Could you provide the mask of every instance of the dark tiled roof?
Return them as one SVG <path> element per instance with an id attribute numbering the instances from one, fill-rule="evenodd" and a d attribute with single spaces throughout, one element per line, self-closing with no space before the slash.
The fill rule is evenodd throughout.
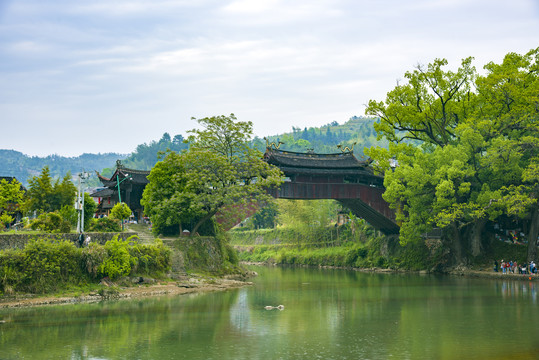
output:
<path id="1" fill-rule="evenodd" d="M 269 163 L 279 167 L 296 168 L 320 169 L 333 170 L 363 170 L 369 165 L 370 161 L 360 161 L 354 156 L 352 152 L 329 154 L 301 153 L 291 152 L 274 149 L 267 149 L 264 155 L 265 160 Z"/>
<path id="2" fill-rule="evenodd" d="M 120 169 L 116 169 L 113 175 L 109 178 L 103 176 L 98 173 L 96 174 L 105 187 L 113 187 L 117 185 L 117 177 L 119 177 L 120 181 L 129 176 L 131 179 L 125 181 L 129 181 L 136 184 L 142 184 L 144 185 L 150 182 L 146 179 L 150 172 L 149 170 L 137 170 L 123 167 Z"/>
<path id="3" fill-rule="evenodd" d="M 104 198 L 112 196 L 112 195 L 114 192 L 112 189 L 106 188 L 97 191 L 89 195 L 92 197 L 100 197 Z"/>

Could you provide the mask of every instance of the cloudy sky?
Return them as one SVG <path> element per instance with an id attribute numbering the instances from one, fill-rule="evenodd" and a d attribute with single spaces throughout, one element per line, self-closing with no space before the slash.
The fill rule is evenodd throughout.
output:
<path id="1" fill-rule="evenodd" d="M 290 131 L 293 127 L 320 126 L 336 120 L 341 124 L 354 115 L 364 115 L 365 105 L 370 99 L 382 100 L 406 71 L 444 57 L 456 68 L 464 57 L 473 56 L 478 70 L 489 61 L 501 62 L 507 52 L 524 53 L 539 45 L 539 0 L 237 0 L 0 0 L 0 149 L 12 149 L 31 155 L 55 154 L 73 156 L 86 152 L 132 152 L 138 144 L 159 139 L 163 133 L 183 134 L 197 125 L 191 118 L 234 113 L 241 120 L 254 122 L 255 135 L 260 137 Z"/>

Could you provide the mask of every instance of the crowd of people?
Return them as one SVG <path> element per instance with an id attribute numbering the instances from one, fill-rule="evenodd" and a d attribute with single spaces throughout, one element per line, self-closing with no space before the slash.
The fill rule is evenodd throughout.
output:
<path id="1" fill-rule="evenodd" d="M 519 264 L 515 261 L 504 261 L 503 258 L 499 264 L 495 259 L 494 266 L 494 271 L 497 272 L 501 271 L 504 274 L 537 274 L 538 269 L 536 265 L 533 260 L 529 264 L 523 263 L 525 264 Z M 499 265 L 499 270 L 498 268 Z"/>

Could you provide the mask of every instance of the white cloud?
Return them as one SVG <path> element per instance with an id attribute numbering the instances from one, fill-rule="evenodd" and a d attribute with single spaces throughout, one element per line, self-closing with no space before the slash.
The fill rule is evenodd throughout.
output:
<path id="1" fill-rule="evenodd" d="M 0 134 L 1 147 L 15 148 L 28 153 L 68 153 L 106 151 L 129 152 L 138 144 L 159 138 L 163 132 L 180 133 L 195 126 L 190 117 L 201 117 L 234 112 L 240 120 L 252 120 L 259 136 L 288 131 L 293 127 L 317 126 L 336 120 L 342 123 L 350 116 L 363 114 L 365 103 L 370 99 L 382 100 L 398 79 L 415 66 L 444 56 L 455 68 L 463 57 L 474 56 L 479 70 L 486 61 L 500 61 L 508 51 L 525 52 L 537 45 L 536 35 L 539 31 L 538 7 L 533 1 L 520 0 L 509 3 L 499 0 L 417 0 L 400 2 L 391 0 L 299 0 L 292 2 L 281 0 L 196 1 L 88 0 L 81 1 L 61 0 L 50 2 L 28 0 L 11 2 L 3 8 L 5 14 L 0 19 L 0 123 L 25 131 L 9 131 L 10 135 Z M 85 139 L 73 146 L 70 134 L 83 132 L 105 126 L 99 137 Z M 39 138 L 44 135 L 55 139 L 45 146 Z"/>

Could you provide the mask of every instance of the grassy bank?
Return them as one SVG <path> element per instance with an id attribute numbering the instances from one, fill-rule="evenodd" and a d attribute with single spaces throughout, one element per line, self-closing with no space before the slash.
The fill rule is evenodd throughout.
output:
<path id="1" fill-rule="evenodd" d="M 290 239 L 298 239 L 297 231 L 293 230 L 279 229 L 275 231 L 270 230 L 256 231 L 238 231 L 231 234 L 232 242 L 239 253 L 239 257 L 241 261 L 270 262 L 278 264 L 367 268 L 384 268 L 414 270 L 434 270 L 441 260 L 443 253 L 440 247 L 435 244 L 430 246 L 424 242 L 401 246 L 395 237 L 389 237 L 378 235 L 373 230 L 370 234 L 362 233 L 356 233 L 348 237 L 346 231 L 338 235 L 335 229 L 327 229 L 326 234 L 320 237 L 309 237 L 305 243 L 295 241 L 291 242 Z"/>
<path id="2" fill-rule="evenodd" d="M 24 249 L 12 249 L 0 251 L 0 295 L 7 295 L 22 293 L 42 294 L 73 290 L 83 291 L 97 288 L 101 279 L 106 278 L 113 280 L 130 276 L 148 276 L 162 279 L 170 268 L 170 250 L 159 241 L 149 245 L 142 245 L 130 240 L 123 241 L 116 238 L 103 245 L 92 243 L 86 248 L 76 248 L 73 243 L 68 241 L 34 240 L 28 243 Z"/>
<path id="3" fill-rule="evenodd" d="M 293 265 L 328 266 L 358 268 L 388 268 L 386 269 L 438 272 L 450 271 L 456 264 L 449 247 L 439 239 L 429 239 L 400 246 L 397 238 L 384 236 L 372 230 L 365 231 L 345 229 L 339 231 L 335 228 L 319 229 L 310 233 L 302 233 L 296 229 L 278 229 L 250 230 L 231 231 L 232 243 L 239 253 L 239 257 L 241 261 L 264 262 Z M 499 241 L 492 241 L 486 244 L 483 255 L 475 258 L 467 253 L 465 265 L 471 269 L 482 270 L 492 270 L 493 260 L 509 259 L 524 264 L 526 257 L 526 246 L 509 244 Z"/>
<path id="4" fill-rule="evenodd" d="M 237 252 L 231 247 L 227 238 L 222 234 L 212 237 L 205 237 L 201 236 L 193 237 L 180 237 L 171 245 L 182 254 L 183 260 L 183 268 L 188 273 L 192 273 L 205 274 L 215 276 L 221 276 L 233 274 L 240 274 L 245 271 L 240 267 Z"/>

